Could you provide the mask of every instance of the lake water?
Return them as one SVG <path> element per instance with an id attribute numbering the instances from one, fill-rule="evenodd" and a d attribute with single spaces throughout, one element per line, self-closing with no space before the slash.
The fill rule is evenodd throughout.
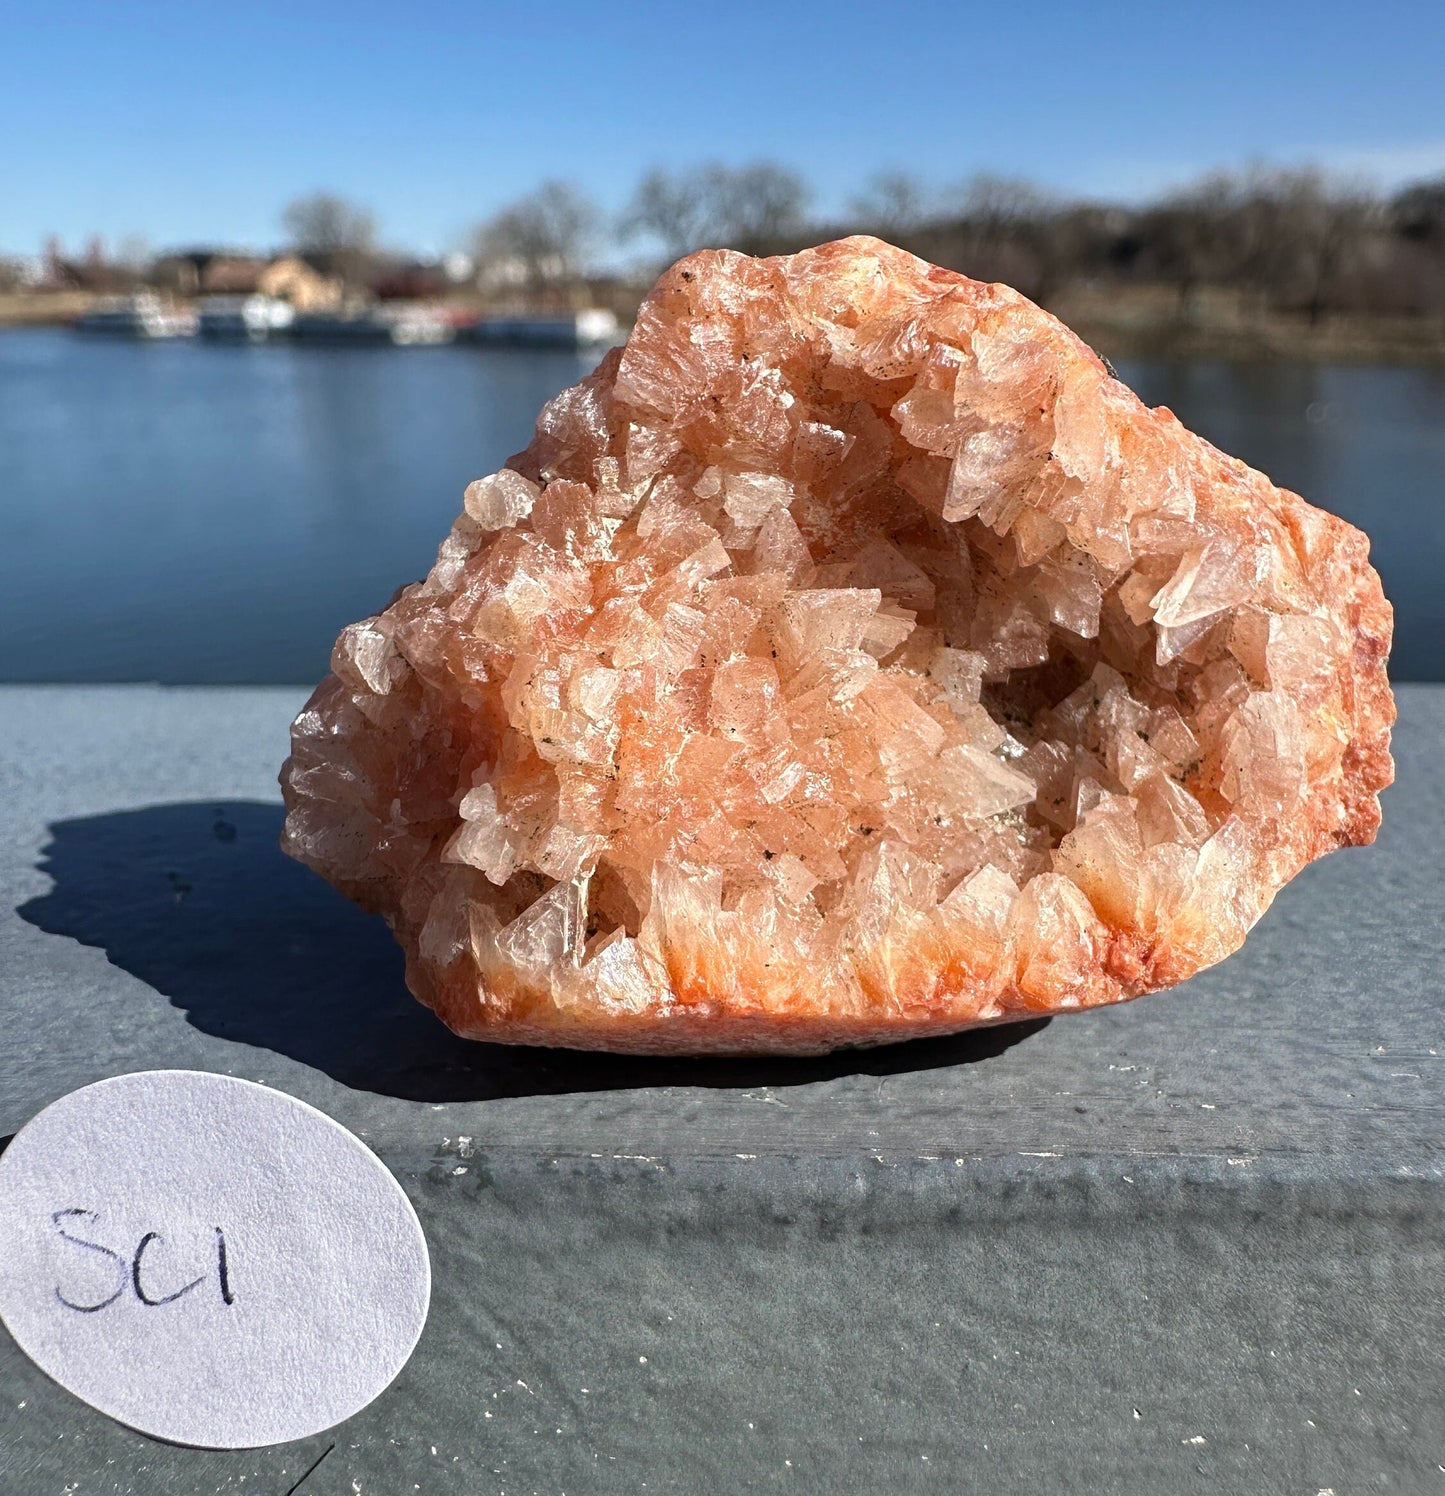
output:
<path id="1" fill-rule="evenodd" d="M 588 371 L 591 357 L 461 349 L 249 347 L 87 340 L 61 330 L 0 333 L 0 681 L 313 682 L 323 671 L 339 627 L 382 606 L 399 583 L 424 574 L 471 478 L 493 470 L 528 441 L 535 413 L 546 398 Z M 1445 678 L 1445 369 L 1133 361 L 1118 370 L 1149 404 L 1166 404 L 1212 441 L 1366 530 L 1398 618 L 1392 672 L 1398 680 Z"/>

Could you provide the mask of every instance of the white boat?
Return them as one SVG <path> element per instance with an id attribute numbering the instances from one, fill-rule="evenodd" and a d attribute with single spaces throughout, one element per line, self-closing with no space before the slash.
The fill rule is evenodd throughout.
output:
<path id="1" fill-rule="evenodd" d="M 422 305 L 403 304 L 380 307 L 354 314 L 311 314 L 296 317 L 291 328 L 292 337 L 302 341 L 350 344 L 388 344 L 396 346 L 434 346 L 450 342 L 455 335 L 454 325 L 441 310 Z"/>
<path id="2" fill-rule="evenodd" d="M 390 325 L 392 341 L 399 346 L 433 346 L 451 342 L 455 336 L 455 325 L 442 310 L 424 305 L 398 304 L 381 309 L 377 315 Z"/>
<path id="3" fill-rule="evenodd" d="M 485 317 L 473 324 L 468 333 L 470 340 L 483 346 L 578 350 L 610 346 L 622 340 L 622 332 L 615 314 L 605 308 L 590 308 L 575 313 L 561 316 Z"/>
<path id="4" fill-rule="evenodd" d="M 202 337 L 228 340 L 259 341 L 290 329 L 295 315 L 292 304 L 277 298 L 256 294 L 253 295 L 215 296 L 204 298 L 198 305 L 199 332 Z"/>
<path id="5" fill-rule="evenodd" d="M 73 323 L 76 329 L 84 332 L 103 333 L 148 339 L 164 339 L 195 336 L 199 320 L 193 309 L 168 307 L 155 293 L 144 292 L 130 295 L 100 298 Z"/>

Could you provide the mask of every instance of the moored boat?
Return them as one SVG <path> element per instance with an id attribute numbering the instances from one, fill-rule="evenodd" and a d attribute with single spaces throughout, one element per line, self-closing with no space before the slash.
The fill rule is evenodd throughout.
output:
<path id="1" fill-rule="evenodd" d="M 163 339 L 195 336 L 199 320 L 192 309 L 171 307 L 153 293 L 144 292 L 130 295 L 100 298 L 73 323 L 76 330 L 89 333 L 101 333 L 147 339 Z"/>
<path id="2" fill-rule="evenodd" d="M 395 346 L 433 346 L 450 342 L 455 334 L 455 328 L 444 311 L 433 307 L 409 304 L 384 306 L 354 313 L 312 314 L 295 317 L 290 333 L 299 341 L 345 344 L 389 344 Z"/>
<path id="3" fill-rule="evenodd" d="M 217 339 L 259 341 L 289 330 L 295 317 L 294 309 L 289 303 L 278 298 L 256 295 L 213 296 L 202 299 L 197 308 L 200 336 Z"/>
<path id="4" fill-rule="evenodd" d="M 392 341 L 400 346 L 432 346 L 452 342 L 456 333 L 455 326 L 445 309 L 427 305 L 400 304 L 383 308 L 378 314 L 390 323 L 392 330 Z"/>
<path id="5" fill-rule="evenodd" d="M 468 340 L 481 345 L 495 347 L 580 350 L 610 346 L 621 340 L 622 332 L 615 314 L 605 308 L 590 308 L 575 313 L 558 316 L 483 317 L 467 331 Z"/>

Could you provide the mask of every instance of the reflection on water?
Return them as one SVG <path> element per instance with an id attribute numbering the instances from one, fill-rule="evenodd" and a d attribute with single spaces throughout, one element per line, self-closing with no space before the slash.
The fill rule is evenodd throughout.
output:
<path id="1" fill-rule="evenodd" d="M 48 329 L 0 337 L 0 680 L 314 681 L 341 625 L 382 605 L 400 582 L 424 573 L 471 477 L 492 470 L 527 441 L 538 406 L 593 362 L 564 354 L 445 349 L 242 347 L 88 341 Z M 1395 677 L 1440 678 L 1445 602 L 1438 580 L 1445 548 L 1445 370 L 1135 361 L 1118 371 L 1148 402 L 1166 404 L 1210 439 L 1367 530 L 1398 616 Z"/>
<path id="2" fill-rule="evenodd" d="M 323 673 L 331 643 L 342 624 L 382 607 L 399 584 L 423 575 L 459 506 L 463 486 L 527 443 L 539 405 L 596 361 L 562 353 L 521 355 L 472 349 L 354 349 L 100 342 L 49 331 L 0 337 L 0 680 L 311 681 Z"/>

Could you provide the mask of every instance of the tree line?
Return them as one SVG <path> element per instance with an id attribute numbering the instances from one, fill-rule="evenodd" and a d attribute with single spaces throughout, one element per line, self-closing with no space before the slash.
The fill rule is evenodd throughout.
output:
<path id="1" fill-rule="evenodd" d="M 939 189 L 902 170 L 880 173 L 864 184 L 841 213 L 819 214 L 807 180 L 781 164 L 760 161 L 734 166 L 716 163 L 647 172 L 620 212 L 608 214 L 582 187 L 548 180 L 475 226 L 446 263 L 452 288 L 470 281 L 486 296 L 538 300 L 577 295 L 600 280 L 644 282 L 662 265 L 700 247 L 731 247 L 751 253 L 780 253 L 853 232 L 872 232 L 930 260 L 980 279 L 1005 281 L 1045 305 L 1079 284 L 1170 287 L 1183 309 L 1212 292 L 1226 291 L 1265 311 L 1293 314 L 1315 323 L 1335 313 L 1445 318 L 1445 175 L 1388 195 L 1310 167 L 1218 171 L 1136 207 L 1069 199 L 1017 178 L 980 173 L 954 189 Z M 288 249 L 302 254 L 358 292 L 397 284 L 427 295 L 447 289 L 447 277 L 398 279 L 398 266 L 418 265 L 412 256 L 382 249 L 374 217 L 362 204 L 320 191 L 291 202 L 281 215 Z"/>
<path id="2" fill-rule="evenodd" d="M 984 280 L 1003 280 L 1045 303 L 1078 282 L 1168 285 L 1184 303 L 1204 290 L 1225 289 L 1250 298 L 1261 308 L 1319 320 L 1332 313 L 1445 316 L 1445 175 L 1389 195 L 1311 167 L 1216 171 L 1143 205 L 1128 207 L 1066 199 L 1019 178 L 980 173 L 956 189 L 938 190 L 904 171 L 884 172 L 871 179 L 839 215 L 816 216 L 810 187 L 798 173 L 767 161 L 735 167 L 716 164 L 646 173 L 621 213 L 608 217 L 581 189 L 555 180 L 509 205 L 475 230 L 468 245 L 480 275 L 534 291 L 578 281 L 604 249 L 651 253 L 651 269 L 701 247 L 730 247 L 753 253 L 786 252 L 848 232 L 873 232 L 938 263 Z"/>

